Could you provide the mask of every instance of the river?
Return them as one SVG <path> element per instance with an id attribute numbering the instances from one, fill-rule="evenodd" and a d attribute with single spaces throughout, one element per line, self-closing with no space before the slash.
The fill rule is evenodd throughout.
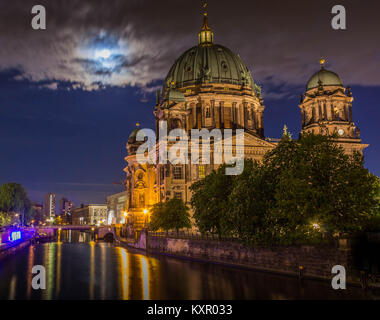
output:
<path id="1" fill-rule="evenodd" d="M 56 242 L 45 243 L 32 245 L 13 256 L 0 261 L 0 299 L 83 299 L 189 299 L 370 299 L 375 298 L 371 292 L 355 287 L 349 287 L 345 290 L 333 290 L 329 282 L 305 280 L 299 282 L 296 278 L 228 267 L 222 265 L 185 260 L 164 256 L 147 255 L 130 251 L 124 248 L 108 243 L 92 241 L 90 234 L 77 231 L 61 231 Z M 31 288 L 32 274 L 31 270 L 34 265 L 43 265 L 46 269 L 46 290 L 35 290 Z"/>

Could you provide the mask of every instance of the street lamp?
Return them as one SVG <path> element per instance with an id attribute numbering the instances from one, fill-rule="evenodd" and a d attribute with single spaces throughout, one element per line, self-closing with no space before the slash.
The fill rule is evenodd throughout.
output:
<path id="1" fill-rule="evenodd" d="M 148 226 L 148 210 L 146 209 L 144 209 L 143 212 L 145 216 L 145 227 L 147 230 Z"/>
<path id="2" fill-rule="evenodd" d="M 313 223 L 313 225 L 312 225 L 314 229 L 320 229 L 320 225 L 317 223 Z"/>

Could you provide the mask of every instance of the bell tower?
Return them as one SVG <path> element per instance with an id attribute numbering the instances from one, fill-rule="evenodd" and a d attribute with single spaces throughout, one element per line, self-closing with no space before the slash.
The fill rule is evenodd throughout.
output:
<path id="1" fill-rule="evenodd" d="M 350 87 L 345 88 L 339 76 L 335 73 L 325 69 L 325 59 L 320 59 L 320 70 L 313 75 L 308 81 L 305 94 L 301 95 L 300 107 L 302 120 L 302 132 L 311 132 L 315 134 L 332 135 L 336 136 L 335 141 L 343 147 L 346 153 L 351 154 L 355 151 L 362 152 L 368 145 L 362 144 L 360 136 L 360 129 L 353 123 L 352 108 L 353 99 Z"/>

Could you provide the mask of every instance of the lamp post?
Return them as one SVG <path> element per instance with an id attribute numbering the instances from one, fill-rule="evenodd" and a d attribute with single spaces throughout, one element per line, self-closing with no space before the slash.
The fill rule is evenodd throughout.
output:
<path id="1" fill-rule="evenodd" d="M 143 210 L 145 217 L 145 227 L 147 230 L 148 226 L 148 210 L 146 209 Z"/>
<path id="2" fill-rule="evenodd" d="M 126 211 L 125 210 L 123 214 L 124 218 L 124 225 L 122 225 L 121 229 L 120 233 L 121 231 L 121 236 L 125 237 L 126 235 L 128 238 L 128 222 L 129 224 L 128 217 L 128 212 Z"/>

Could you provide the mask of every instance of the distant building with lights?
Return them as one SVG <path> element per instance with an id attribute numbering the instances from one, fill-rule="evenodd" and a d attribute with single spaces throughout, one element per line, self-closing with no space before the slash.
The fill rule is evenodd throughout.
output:
<path id="1" fill-rule="evenodd" d="M 245 159 L 261 160 L 266 153 L 276 147 L 278 140 L 265 137 L 263 116 L 265 107 L 260 86 L 255 82 L 250 71 L 239 56 L 226 47 L 214 43 L 214 34 L 208 24 L 207 12 L 205 12 L 203 26 L 198 36 L 198 44 L 184 52 L 175 62 L 168 72 L 161 92 L 157 92 L 156 104 L 153 111 L 156 122 L 156 133 L 158 137 L 159 121 L 166 121 L 169 131 L 173 129 L 184 129 L 188 134 L 189 142 L 191 129 L 233 129 L 233 137 L 238 129 L 244 129 L 244 150 L 232 140 L 232 153 L 243 152 Z M 144 212 L 155 204 L 173 198 L 180 198 L 186 203 L 190 202 L 191 196 L 190 185 L 209 174 L 220 166 L 211 160 L 212 164 L 191 164 L 189 154 L 188 164 L 142 164 L 137 161 L 136 151 L 143 142 L 137 141 L 136 137 L 140 129 L 138 125 L 128 138 L 126 146 L 128 154 L 125 158 L 127 164 L 125 168 L 127 193 L 126 208 L 135 230 L 143 228 L 146 217 Z M 359 129 L 353 122 L 352 109 L 353 96 L 350 88 L 345 88 L 341 79 L 336 73 L 325 69 L 325 61 L 321 59 L 320 70 L 311 76 L 301 97 L 299 107 L 301 112 L 302 132 L 329 135 L 336 134 L 336 143 L 342 146 L 347 154 L 355 151 L 362 152 L 368 145 L 362 144 Z M 155 147 L 158 159 L 159 140 Z M 176 142 L 167 142 L 168 149 Z M 211 146 L 211 159 L 214 146 L 212 141 Z M 221 141 L 225 147 L 225 139 L 224 135 Z"/>
<path id="2" fill-rule="evenodd" d="M 60 221 L 59 222 L 63 224 L 72 224 L 72 210 L 74 206 L 73 202 L 64 197 L 62 197 L 60 201 L 59 214 Z"/>
<path id="3" fill-rule="evenodd" d="M 45 216 L 48 218 L 54 218 L 56 214 L 56 195 L 53 193 L 48 193 L 45 197 L 45 204 L 44 208 L 45 212 Z"/>
<path id="4" fill-rule="evenodd" d="M 87 205 L 81 205 L 80 207 L 73 209 L 71 213 L 72 221 L 72 225 L 101 225 L 106 224 L 107 220 L 107 204 L 89 204 Z"/>
<path id="5" fill-rule="evenodd" d="M 124 223 L 125 221 L 125 217 L 124 213 L 126 212 L 127 192 L 126 191 L 118 193 L 109 196 L 108 195 L 106 199 L 108 215 L 107 222 L 109 224 L 117 224 Z"/>
<path id="6" fill-rule="evenodd" d="M 59 214 L 63 215 L 68 213 L 72 210 L 74 206 L 73 202 L 64 197 L 60 199 L 60 207 Z"/>

